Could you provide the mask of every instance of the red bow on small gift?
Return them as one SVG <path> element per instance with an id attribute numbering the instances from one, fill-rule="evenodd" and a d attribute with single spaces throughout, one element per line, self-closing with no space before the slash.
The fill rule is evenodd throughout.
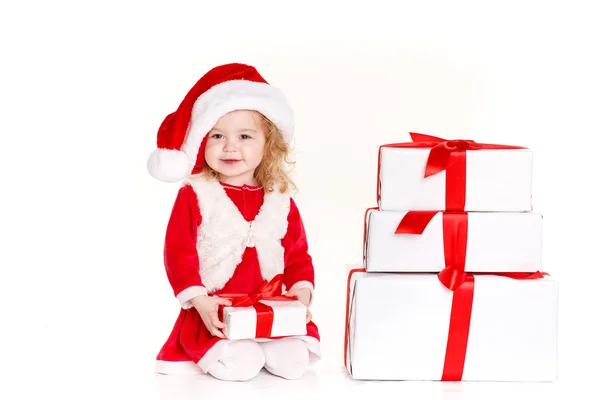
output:
<path id="1" fill-rule="evenodd" d="M 266 338 L 270 337 L 274 318 L 274 311 L 272 307 L 260 302 L 260 300 L 267 300 L 290 301 L 296 300 L 297 297 L 282 295 L 283 278 L 283 274 L 279 274 L 269 281 L 265 281 L 258 287 L 256 291 L 248 294 L 234 293 L 229 294 L 225 293 L 220 294 L 219 297 L 228 299 L 232 302 L 231 307 L 254 307 L 257 313 L 256 338 Z M 223 306 L 219 306 L 219 319 L 223 321 Z"/>

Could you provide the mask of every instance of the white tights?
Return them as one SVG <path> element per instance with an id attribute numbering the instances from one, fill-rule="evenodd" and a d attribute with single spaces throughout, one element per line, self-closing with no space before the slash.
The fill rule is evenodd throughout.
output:
<path id="1" fill-rule="evenodd" d="M 207 372 L 218 379 L 230 381 L 244 381 L 249 380 L 256 376 L 263 367 L 271 373 L 286 379 L 297 379 L 303 376 L 309 365 L 309 354 L 306 344 L 301 339 L 293 338 L 285 338 L 266 342 L 258 342 L 251 340 L 240 340 L 228 343 L 221 358 Z"/>

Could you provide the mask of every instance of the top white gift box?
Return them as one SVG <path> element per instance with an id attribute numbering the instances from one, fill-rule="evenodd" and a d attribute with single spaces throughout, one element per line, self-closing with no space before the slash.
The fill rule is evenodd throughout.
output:
<path id="1" fill-rule="evenodd" d="M 447 140 L 423 134 L 411 133 L 412 142 L 381 145 L 379 149 L 377 192 L 378 209 L 396 211 L 409 210 L 527 212 L 532 210 L 532 168 L 533 154 L 531 150 L 523 147 L 507 145 L 477 143 L 470 140 Z"/>

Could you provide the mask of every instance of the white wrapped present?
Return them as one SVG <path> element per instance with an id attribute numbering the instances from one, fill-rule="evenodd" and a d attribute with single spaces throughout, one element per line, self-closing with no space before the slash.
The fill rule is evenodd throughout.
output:
<path id="1" fill-rule="evenodd" d="M 454 292 L 441 285 L 436 274 L 390 273 L 368 273 L 354 273 L 349 280 L 349 298 L 345 349 L 346 367 L 353 378 L 368 380 L 430 380 L 497 381 L 554 381 L 557 376 L 557 332 L 558 282 L 550 277 L 522 280 L 490 275 L 475 275 L 474 280 L 466 283 Z"/>

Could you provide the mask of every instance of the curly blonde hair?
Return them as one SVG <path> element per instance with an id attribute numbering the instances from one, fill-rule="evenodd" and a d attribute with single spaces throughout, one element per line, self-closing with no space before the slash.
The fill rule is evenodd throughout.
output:
<path id="1" fill-rule="evenodd" d="M 274 191 L 277 184 L 281 193 L 293 193 L 298 190 L 296 185 L 290 177 L 286 168 L 295 164 L 291 159 L 291 149 L 285 141 L 281 132 L 277 126 L 260 112 L 256 112 L 260 118 L 259 122 L 265 134 L 265 141 L 262 160 L 254 172 L 254 176 L 258 183 L 266 192 L 270 192 Z M 207 178 L 217 180 L 220 174 L 207 164 L 205 164 L 202 172 Z"/>

